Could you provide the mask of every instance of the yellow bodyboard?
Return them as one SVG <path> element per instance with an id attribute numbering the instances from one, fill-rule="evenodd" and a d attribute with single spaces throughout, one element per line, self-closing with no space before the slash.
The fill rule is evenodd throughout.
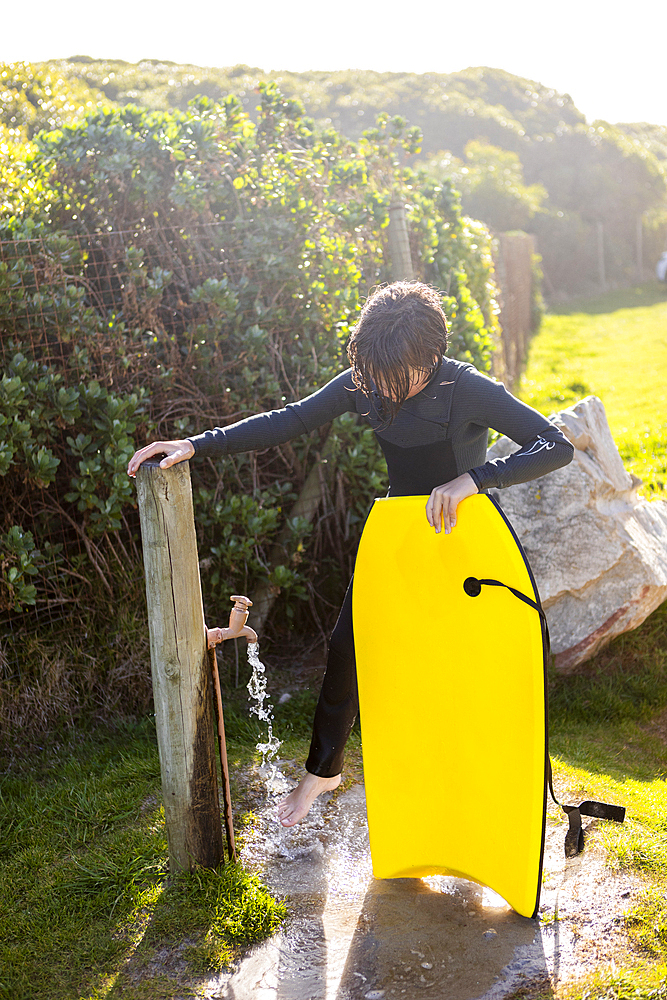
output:
<path id="1" fill-rule="evenodd" d="M 374 875 L 378 878 L 418 877 L 435 874 L 456 875 L 489 886 L 523 916 L 534 916 L 539 903 L 546 803 L 546 718 L 543 633 L 539 613 L 504 587 L 482 586 L 477 597 L 463 590 L 466 578 L 495 579 L 538 602 L 533 578 L 517 538 L 498 506 L 487 495 L 476 495 L 459 504 L 456 526 L 449 535 L 435 533 L 424 516 L 427 497 L 399 497 L 376 500 L 364 529 L 357 556 L 353 587 L 353 616 L 369 831 Z"/>

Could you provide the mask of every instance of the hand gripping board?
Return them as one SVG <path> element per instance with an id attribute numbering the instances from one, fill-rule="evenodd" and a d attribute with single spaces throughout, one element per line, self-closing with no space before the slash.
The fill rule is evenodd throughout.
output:
<path id="1" fill-rule="evenodd" d="M 427 497 L 399 497 L 376 500 L 363 531 L 356 562 L 353 589 L 353 616 L 370 844 L 375 878 L 392 878 L 447 874 L 475 881 L 497 891 L 520 915 L 535 916 L 539 902 L 545 821 L 547 768 L 544 636 L 539 613 L 503 587 L 483 586 L 475 597 L 463 590 L 466 578 L 495 579 L 539 602 L 532 574 L 514 532 L 498 506 L 486 495 L 475 495 L 459 504 L 456 525 L 449 535 L 435 533 L 424 516 Z"/>

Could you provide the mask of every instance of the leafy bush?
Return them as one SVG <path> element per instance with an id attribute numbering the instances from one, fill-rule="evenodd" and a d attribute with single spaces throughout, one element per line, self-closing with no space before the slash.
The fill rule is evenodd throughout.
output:
<path id="1" fill-rule="evenodd" d="M 30 138 L 40 130 L 57 128 L 66 122 L 82 118 L 93 107 L 103 101 L 103 94 L 72 75 L 64 76 L 57 70 L 47 65 L 35 66 L 25 62 L 0 64 L 0 125 L 4 125 L 16 137 L 22 136 Z"/>
<path id="2" fill-rule="evenodd" d="M 404 155 L 418 147 L 419 135 L 402 121 L 385 119 L 355 143 L 331 129 L 316 130 L 299 105 L 266 82 L 255 124 L 231 95 L 220 104 L 198 97 L 186 111 L 96 110 L 88 118 L 36 136 L 26 155 L 24 194 L 6 211 L 0 234 L 0 322 L 6 332 L 0 404 L 4 443 L 0 453 L 2 606 L 8 613 L 30 603 L 39 613 L 66 602 L 118 599 L 135 580 L 138 557 L 134 489 L 124 470 L 133 449 L 156 436 L 181 437 L 304 397 L 346 367 L 344 347 L 368 288 L 388 278 L 388 208 L 396 190 L 409 200 L 409 222 L 420 277 L 439 285 L 452 323 L 452 353 L 488 370 L 497 329 L 488 231 L 462 216 L 457 194 L 446 184 L 438 185 L 400 164 Z M 385 466 L 373 434 L 351 414 L 328 427 L 265 453 L 233 456 L 193 465 L 194 498 L 207 614 L 225 613 L 229 593 L 254 590 L 262 580 L 283 593 L 275 622 L 290 618 L 305 628 L 327 616 L 342 594 L 368 504 L 384 487 Z M 289 517 L 290 509 L 328 436 L 329 475 L 323 478 L 322 513 L 314 525 Z M 284 557 L 273 559 L 270 548 L 281 532 Z"/>
<path id="3" fill-rule="evenodd" d="M 480 141 L 470 140 L 465 147 L 465 160 L 460 160 L 450 154 L 436 154 L 427 160 L 427 170 L 436 177 L 449 177 L 461 193 L 463 208 L 470 217 L 483 219 L 496 233 L 527 229 L 535 215 L 543 210 L 541 206 L 548 193 L 542 184 L 525 185 L 522 166 L 518 154 Z"/>

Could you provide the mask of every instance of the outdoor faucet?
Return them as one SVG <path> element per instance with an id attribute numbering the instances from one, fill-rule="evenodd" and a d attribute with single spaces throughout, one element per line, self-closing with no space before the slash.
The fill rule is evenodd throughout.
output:
<path id="1" fill-rule="evenodd" d="M 246 624 L 250 607 L 254 603 L 246 597 L 237 595 L 230 598 L 235 603 L 230 613 L 229 627 L 207 629 L 207 645 L 209 649 L 228 639 L 245 637 L 249 643 L 256 643 L 258 639 L 256 632 Z"/>

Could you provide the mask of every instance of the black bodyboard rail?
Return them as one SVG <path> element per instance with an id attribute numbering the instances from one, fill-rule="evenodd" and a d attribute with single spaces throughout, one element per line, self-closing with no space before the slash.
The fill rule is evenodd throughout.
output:
<path id="1" fill-rule="evenodd" d="M 560 802 L 554 793 L 551 760 L 547 751 L 547 778 L 549 790 L 554 803 L 558 805 L 568 818 L 569 826 L 564 845 L 566 859 L 575 857 L 583 851 L 585 838 L 582 822 L 582 816 L 597 818 L 620 823 L 624 822 L 626 811 L 624 807 L 592 800 L 585 800 L 576 805 L 567 805 Z M 470 598 L 479 596 L 484 586 L 502 587 L 508 590 L 518 599 L 538 612 L 542 621 L 545 637 L 545 659 L 550 655 L 549 635 L 546 616 L 539 599 L 535 600 L 518 590 L 500 581 L 493 579 L 479 579 L 475 577 L 467 577 L 463 584 L 463 589 Z"/>

